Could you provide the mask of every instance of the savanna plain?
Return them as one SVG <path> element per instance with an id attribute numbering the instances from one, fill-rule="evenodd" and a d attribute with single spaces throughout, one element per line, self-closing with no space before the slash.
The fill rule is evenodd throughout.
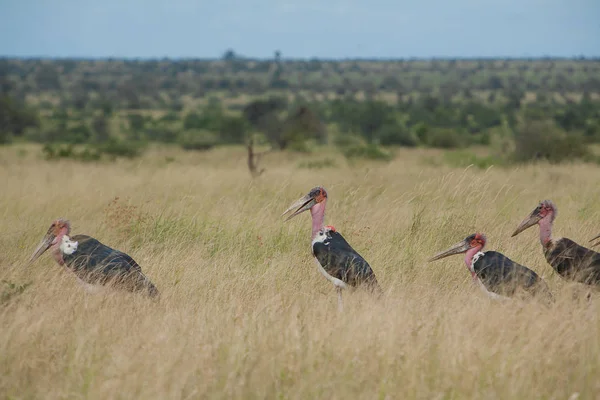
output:
<path id="1" fill-rule="evenodd" d="M 349 163 L 324 151 L 308 155 L 273 153 L 264 158 L 265 173 L 253 180 L 246 169 L 244 149 L 223 147 L 203 153 L 186 153 L 180 150 L 154 149 L 138 159 L 96 163 L 42 160 L 36 151 L 16 145 L 0 149 L 1 214 L 0 253 L 0 397 L 8 399 L 192 399 L 196 398 L 369 399 L 591 399 L 600 397 L 600 294 L 558 277 L 544 259 L 535 227 L 512 239 L 511 233 L 542 199 L 552 199 L 559 209 L 554 232 L 588 246 L 588 240 L 600 233 L 600 167 L 579 162 L 557 166 L 544 163 L 520 167 L 456 168 L 426 162 L 439 154 L 434 150 L 398 150 L 394 161 Z M 159 302 L 138 295 L 109 291 L 87 294 L 72 275 L 46 254 L 29 267 L 27 260 L 54 218 L 69 218 L 73 234 L 87 234 L 132 256 L 162 293 Z M 319 184 L 329 191 L 326 224 L 333 225 L 371 265 L 385 294 L 379 300 L 360 290 L 344 293 L 345 309 L 340 314 L 334 288 L 317 270 L 310 248 L 310 215 L 306 213 L 287 222 L 280 216 L 289 204 Z M 487 249 L 494 249 L 538 272 L 548 283 L 557 301 L 549 307 L 535 300 L 493 301 L 474 285 L 460 255 L 427 264 L 428 258 L 478 230 L 488 235 Z M 336 159 L 324 168 L 306 168 L 304 162 L 325 157 Z"/>

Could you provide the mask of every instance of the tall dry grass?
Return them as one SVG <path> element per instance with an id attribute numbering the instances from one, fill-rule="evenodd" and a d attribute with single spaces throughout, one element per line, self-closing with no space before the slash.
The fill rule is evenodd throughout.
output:
<path id="1" fill-rule="evenodd" d="M 160 150 L 137 160 L 104 164 L 52 163 L 41 161 L 32 150 L 24 157 L 11 147 L 0 150 L 1 185 L 0 280 L 31 286 L 0 305 L 0 397 L 14 399 L 78 399 L 311 398 L 522 399 L 588 399 L 600 397 L 600 295 L 587 302 L 580 286 L 561 281 L 544 261 L 535 228 L 511 239 L 510 233 L 541 199 L 550 198 L 560 207 L 555 233 L 583 243 L 600 232 L 600 168 L 587 165 L 549 166 L 489 170 L 434 168 L 422 162 L 424 151 L 401 151 L 394 163 L 346 165 L 338 158 L 338 167 L 319 170 L 297 169 L 300 156 L 275 154 L 266 159 L 267 173 L 252 182 L 246 169 L 243 150 L 222 149 L 202 155 Z M 162 292 L 160 303 L 124 293 L 89 294 L 47 254 L 27 269 L 24 264 L 53 219 L 69 217 L 75 233 L 85 233 L 132 255 Z M 345 293 L 345 311 L 339 315 L 333 287 L 319 273 L 310 254 L 310 217 L 307 213 L 284 224 L 280 215 L 289 203 L 316 185 L 325 185 L 330 195 L 325 223 L 334 225 L 371 264 L 386 295 L 380 302 L 361 292 Z M 536 302 L 495 302 L 485 297 L 473 284 L 459 255 L 429 264 L 425 259 L 478 229 L 488 234 L 489 246 L 542 274 L 558 299 L 550 309 Z"/>

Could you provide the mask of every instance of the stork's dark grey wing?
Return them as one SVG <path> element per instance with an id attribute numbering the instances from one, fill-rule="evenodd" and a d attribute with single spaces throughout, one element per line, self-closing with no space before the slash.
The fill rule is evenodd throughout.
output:
<path id="1" fill-rule="evenodd" d="M 533 294 L 544 292 L 545 295 L 550 296 L 550 292 L 545 282 L 532 270 L 522 265 L 517 263 L 500 253 L 495 251 L 488 251 L 475 262 L 473 266 L 475 273 L 489 291 L 506 296 L 513 296 L 518 289 L 522 289 Z"/>
<path id="2" fill-rule="evenodd" d="M 356 286 L 362 284 L 366 284 L 380 290 L 379 286 L 374 273 L 367 261 L 350 246 L 340 233 L 331 231 L 327 233 L 327 238 L 322 242 L 316 242 L 313 246 L 313 253 L 326 272 L 330 275 L 352 286 Z"/>
<path id="3" fill-rule="evenodd" d="M 593 285 L 600 285 L 600 253 L 594 251 L 582 246 L 567 238 L 562 238 L 549 243 L 548 247 L 544 248 L 544 254 L 547 261 L 559 275 L 566 279 L 588 284 Z"/>
<path id="4" fill-rule="evenodd" d="M 150 296 L 154 296 L 158 295 L 158 290 L 154 285 L 143 273 L 141 268 L 136 261 L 127 254 L 103 244 L 96 239 L 85 235 L 75 235 L 70 239 L 79 243 L 76 252 L 70 255 L 64 254 L 63 258 L 68 267 L 81 279 L 86 282 L 92 284 L 105 284 L 112 283 L 131 291 L 146 290 Z"/>

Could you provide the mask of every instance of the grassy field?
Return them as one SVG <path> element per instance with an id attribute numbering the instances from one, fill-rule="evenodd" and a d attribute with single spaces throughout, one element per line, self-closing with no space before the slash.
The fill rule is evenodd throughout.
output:
<path id="1" fill-rule="evenodd" d="M 244 150 L 224 148 L 201 154 L 156 149 L 137 160 L 100 164 L 43 161 L 31 147 L 22 152 L 15 146 L 0 149 L 0 214 L 4 228 L 0 234 L 0 282 L 0 293 L 0 397 L 8 399 L 124 399 L 267 398 L 298 399 L 387 398 L 444 399 L 591 399 L 600 397 L 600 295 L 584 300 L 585 290 L 558 277 L 544 260 L 535 227 L 513 239 L 509 235 L 541 199 L 550 198 L 559 206 L 555 235 L 569 237 L 582 244 L 600 232 L 600 167 L 582 164 L 551 166 L 546 164 L 517 168 L 462 169 L 433 165 L 425 159 L 440 156 L 435 150 L 400 150 L 392 163 L 361 163 L 350 165 L 334 154 L 318 153 L 312 155 L 274 154 L 265 157 L 266 173 L 252 181 L 245 165 Z M 54 218 L 70 218 L 74 233 L 88 234 L 133 256 L 162 293 L 157 304 L 140 296 L 112 292 L 90 295 L 48 253 L 27 269 L 26 261 Z M 310 216 L 306 214 L 284 223 L 280 215 L 288 205 L 316 185 L 324 185 L 330 193 L 325 223 L 334 225 L 371 264 L 386 295 L 379 301 L 362 292 L 345 293 L 345 313 L 338 313 L 335 290 L 318 272 L 310 252 Z M 478 230 L 488 234 L 489 247 L 533 269 L 545 278 L 558 300 L 550 309 L 536 302 L 496 302 L 489 299 L 474 285 L 460 255 L 428 264 L 427 258 Z M 321 169 L 300 168 L 301 163 L 326 157 L 335 160 L 333 167 Z M 32 283 L 17 295 L 8 283 L 20 285 Z"/>

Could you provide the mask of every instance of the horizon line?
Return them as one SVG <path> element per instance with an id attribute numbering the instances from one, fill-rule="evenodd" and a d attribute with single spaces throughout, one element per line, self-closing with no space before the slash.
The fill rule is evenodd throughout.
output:
<path id="1" fill-rule="evenodd" d="M 536 56 L 502 56 L 441 56 L 419 57 L 414 56 L 402 57 L 335 57 L 329 58 L 313 56 L 314 57 L 281 57 L 279 61 L 286 62 L 309 62 L 313 61 L 328 62 L 369 61 L 391 62 L 398 61 L 487 61 L 495 60 L 516 61 L 538 61 L 542 60 L 549 61 L 553 60 L 588 61 L 600 61 L 600 55 L 590 56 L 583 55 L 563 56 L 542 55 Z M 27 56 L 7 55 L 0 55 L 0 60 L 26 60 L 30 61 L 34 60 L 75 61 L 200 61 L 204 62 L 227 61 L 255 61 L 259 62 L 274 61 L 276 57 L 254 57 L 239 55 L 227 60 L 223 57 L 199 57 L 189 56 L 171 57 L 167 56 L 159 57 L 121 56 L 49 56 L 31 55 Z"/>

